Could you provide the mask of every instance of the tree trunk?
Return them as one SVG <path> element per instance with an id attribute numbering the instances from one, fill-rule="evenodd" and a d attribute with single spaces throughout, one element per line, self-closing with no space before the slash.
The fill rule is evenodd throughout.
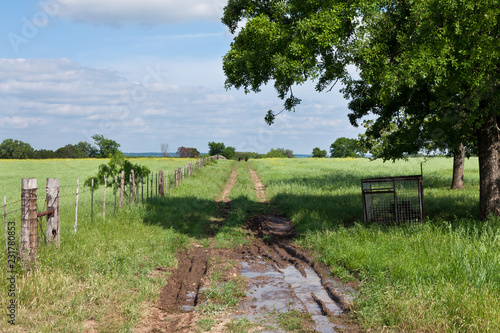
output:
<path id="1" fill-rule="evenodd" d="M 460 144 L 459 150 L 458 153 L 454 153 L 453 160 L 453 177 L 452 182 L 451 189 L 455 190 L 459 190 L 464 189 L 464 174 L 465 152 L 465 148 L 463 144 Z"/>
<path id="2" fill-rule="evenodd" d="M 482 126 L 478 132 L 478 148 L 480 180 L 480 218 L 484 220 L 491 214 L 495 216 L 500 216 L 500 138 L 499 119 L 493 114 L 489 114 L 486 121 Z"/>

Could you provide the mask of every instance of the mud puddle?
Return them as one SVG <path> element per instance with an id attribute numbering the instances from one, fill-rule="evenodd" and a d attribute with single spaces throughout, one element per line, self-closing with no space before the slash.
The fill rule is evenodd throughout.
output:
<path id="1" fill-rule="evenodd" d="M 264 330 L 260 332 L 285 332 L 278 326 L 278 319 L 281 313 L 292 311 L 309 313 L 313 322 L 309 331 L 327 333 L 353 331 L 344 324 L 343 318 L 349 309 L 354 289 L 343 286 L 328 275 L 328 269 L 314 262 L 306 253 L 289 243 L 295 233 L 292 222 L 284 217 L 272 214 L 257 216 L 247 222 L 246 228 L 252 231 L 256 238 L 246 252 L 242 252 L 240 274 L 248 279 L 247 298 L 240 304 L 238 318 L 244 317 L 256 323 Z"/>

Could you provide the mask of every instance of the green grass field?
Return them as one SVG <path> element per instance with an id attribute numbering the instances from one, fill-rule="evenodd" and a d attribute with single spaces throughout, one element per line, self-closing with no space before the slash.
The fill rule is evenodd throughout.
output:
<path id="1" fill-rule="evenodd" d="M 477 220 L 479 180 L 477 159 L 467 160 L 465 174 L 466 189 L 462 191 L 451 191 L 452 159 L 434 158 L 423 164 L 424 188 L 427 220 L 420 224 L 396 226 L 363 225 L 361 178 L 420 174 L 420 158 L 394 163 L 370 162 L 365 159 L 337 159 L 255 160 L 251 162 L 266 186 L 268 195 L 272 203 L 293 220 L 300 233 L 299 243 L 315 252 L 320 260 L 331 266 L 334 274 L 346 280 L 357 281 L 361 287 L 354 313 L 366 329 L 394 331 L 500 332 L 500 219 L 493 219 L 484 222 Z"/>
<path id="2" fill-rule="evenodd" d="M 267 196 L 273 206 L 293 220 L 298 231 L 297 243 L 313 251 L 319 260 L 330 265 L 335 275 L 358 284 L 360 289 L 352 313 L 365 328 L 374 331 L 483 332 L 500 330 L 500 220 L 477 221 L 479 180 L 477 159 L 466 160 L 465 174 L 466 190 L 450 191 L 452 159 L 433 158 L 423 164 L 426 221 L 416 225 L 364 225 L 362 219 L 361 178 L 420 174 L 420 159 L 393 163 L 360 159 L 263 159 L 250 162 L 266 186 Z M 176 251 L 194 242 L 208 245 L 206 229 L 216 214 L 215 198 L 219 196 L 233 168 L 238 170 L 238 181 L 231 192 L 232 208 L 226 223 L 216 231 L 214 239 L 220 247 L 234 247 L 245 241 L 245 234 L 239 229 L 250 213 L 264 209 L 258 204 L 245 162 L 219 161 L 203 168 L 164 198 L 154 198 L 146 202 L 125 207 L 113 216 L 113 199 L 107 202 L 106 221 L 98 211 L 92 224 L 89 218 L 89 192 L 82 193 L 77 234 L 73 234 L 75 185 L 77 175 L 80 181 L 96 173 L 100 160 L 50 160 L 46 161 L 0 161 L 0 195 L 7 195 L 9 202 L 19 200 L 21 177 L 39 177 L 38 187 L 43 189 L 47 177 L 61 177 L 61 199 L 65 208 L 61 215 L 61 245 L 59 249 L 41 244 L 39 250 L 38 271 L 16 274 L 17 326 L 8 325 L 6 316 L 0 317 L 0 331 L 59 332 L 79 332 L 93 329 L 100 332 L 132 331 L 156 298 L 166 278 L 153 270 L 157 267 L 174 267 Z M 180 159 L 134 159 L 134 163 L 147 164 L 153 172 L 159 169 L 170 171 L 188 162 Z M 1 314 L 6 313 L 8 284 L 6 270 L 0 268 Z M 96 195 L 96 206 L 102 209 L 102 187 Z M 5 262 L 5 250 L 0 252 L 0 264 Z M 2 231 L 1 244 L 5 244 Z"/>
<path id="3" fill-rule="evenodd" d="M 89 199 L 88 189 L 81 188 L 78 229 L 77 233 L 73 233 L 76 177 L 80 176 L 80 181 L 94 174 L 102 160 L 50 160 L 46 161 L 0 161 L 2 192 L 9 197 L 8 203 L 19 198 L 21 177 L 39 177 L 38 187 L 44 192 L 46 177 L 60 177 L 61 189 L 61 210 L 61 243 L 59 249 L 42 243 L 38 251 L 38 269 L 33 272 L 17 272 L 15 282 L 18 305 L 16 316 L 16 326 L 9 325 L 6 311 L 9 298 L 5 296 L 9 287 L 6 269 L 0 269 L 0 309 L 0 331 L 59 332 L 78 332 L 94 330 L 101 332 L 131 331 L 158 296 L 166 277 L 153 272 L 156 267 L 175 267 L 177 251 L 190 244 L 190 237 L 201 237 L 190 229 L 190 225 L 202 225 L 215 211 L 215 199 L 223 189 L 232 167 L 232 161 L 221 161 L 205 166 L 169 193 L 167 198 L 157 198 L 130 206 L 127 204 L 113 216 L 113 209 L 109 208 L 105 222 L 97 212 L 93 223 L 90 222 Z M 134 159 L 134 163 L 145 164 L 154 172 L 161 168 L 166 172 L 185 165 L 192 160 L 180 159 Z M 96 206 L 102 210 L 102 186 L 96 194 Z M 0 264 L 6 268 L 6 255 L 3 249 L 0 253 Z M 2 227 L 1 243 L 4 250 L 4 234 Z M 106 204 L 112 207 L 112 199 Z M 65 194 L 65 185 L 69 188 Z"/>

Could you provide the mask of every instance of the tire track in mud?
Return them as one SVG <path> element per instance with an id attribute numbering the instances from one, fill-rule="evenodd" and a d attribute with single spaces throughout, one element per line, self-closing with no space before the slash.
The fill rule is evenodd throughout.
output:
<path id="1" fill-rule="evenodd" d="M 178 268 L 173 270 L 161 292 L 158 303 L 153 308 L 149 317 L 137 328 L 136 332 L 194 332 L 200 329 L 196 324 L 201 315 L 195 310 L 200 303 L 198 292 L 208 283 L 207 272 L 213 268 L 214 262 L 211 258 L 215 258 L 219 261 L 235 260 L 240 268 L 232 272 L 247 277 L 246 296 L 235 311 L 231 313 L 220 314 L 217 322 L 209 332 L 227 332 L 225 324 L 234 319 L 244 318 L 253 322 L 248 332 L 285 332 L 277 323 L 279 314 L 291 311 L 306 312 L 311 315 L 313 322 L 304 322 L 305 332 L 362 332 L 362 330 L 347 317 L 352 305 L 354 289 L 341 283 L 332 277 L 327 266 L 315 262 L 307 252 L 294 245 L 291 241 L 296 234 L 292 222 L 284 216 L 274 213 L 270 207 L 270 213 L 257 213 L 248 219 L 243 227 L 252 235 L 250 243 L 235 249 L 202 248 L 196 245 L 178 254 Z M 231 201 L 228 197 L 237 180 L 237 172 L 235 166 L 221 195 L 216 199 L 217 205 L 215 217 L 208 222 L 208 238 L 212 237 L 217 229 L 223 225 L 231 211 Z M 248 164 L 248 170 L 254 183 L 256 195 L 260 203 L 267 208 L 269 203 L 266 198 L 265 188 L 255 171 Z"/>
<path id="2" fill-rule="evenodd" d="M 276 318 L 271 313 L 292 311 L 309 312 L 314 323 L 304 323 L 305 327 L 309 326 L 310 332 L 361 332 L 362 330 L 348 318 L 355 292 L 351 286 L 347 286 L 332 277 L 327 266 L 320 264 L 311 258 L 307 252 L 290 243 L 296 233 L 292 221 L 283 216 L 271 212 L 267 214 L 259 214 L 247 220 L 244 227 L 255 235 L 255 240 L 241 254 L 242 265 L 241 274 L 249 279 L 248 299 L 240 306 L 241 313 L 240 317 L 250 318 L 254 321 L 260 323 L 261 328 L 268 328 L 261 332 L 283 332 L 276 324 Z M 257 174 L 249 165 L 248 169 L 255 186 L 256 195 L 261 203 L 268 205 L 265 193 L 265 188 Z"/>
<path id="3" fill-rule="evenodd" d="M 204 248 L 196 245 L 191 248 L 178 253 L 177 258 L 178 263 L 176 269 L 170 270 L 171 276 L 168 278 L 167 283 L 162 289 L 157 304 L 151 309 L 149 317 L 140 324 L 136 330 L 137 333 L 150 332 L 175 332 L 190 333 L 196 331 L 196 322 L 199 316 L 194 310 L 199 303 L 199 291 L 204 285 L 209 267 L 209 258 L 222 256 L 226 255 L 223 251 L 210 248 Z M 208 237 L 214 236 L 214 231 L 221 226 L 231 211 L 231 202 L 228 197 L 237 180 L 237 171 L 235 166 L 220 196 L 214 200 L 217 204 L 215 216 L 207 224 L 206 230 Z"/>

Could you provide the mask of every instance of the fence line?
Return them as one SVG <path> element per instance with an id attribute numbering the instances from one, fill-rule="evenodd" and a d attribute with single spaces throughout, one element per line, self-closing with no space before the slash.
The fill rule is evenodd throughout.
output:
<path id="1" fill-rule="evenodd" d="M 79 208 L 83 203 L 86 208 L 90 204 L 90 224 L 94 219 L 94 201 L 102 201 L 102 220 L 106 221 L 106 200 L 113 205 L 113 215 L 116 215 L 117 198 L 119 190 L 119 208 L 123 207 L 123 201 L 126 197 L 130 209 L 136 202 L 144 202 L 155 197 L 164 197 L 172 193 L 172 188 L 180 186 L 187 177 L 191 176 L 212 160 L 218 160 L 221 156 L 211 156 L 202 158 L 194 162 L 189 162 L 185 167 L 179 167 L 172 172 L 160 170 L 156 173 L 147 174 L 144 180 L 144 176 L 136 177 L 134 170 L 130 173 L 127 186 L 125 186 L 125 174 L 123 170 L 119 181 L 116 176 L 113 183 L 109 184 L 105 176 L 104 181 L 104 190 L 102 195 L 95 193 L 94 179 L 92 179 L 89 191 L 81 191 L 78 176 L 76 181 L 76 192 L 70 193 L 75 187 L 74 185 L 59 184 L 59 178 L 47 178 L 47 184 L 45 188 L 37 187 L 37 179 L 31 178 L 22 178 L 21 199 L 7 203 L 7 196 L 4 196 L 3 211 L 4 215 L 6 250 L 9 254 L 8 233 L 7 223 L 17 223 L 15 218 L 8 222 L 10 216 L 15 213 L 20 213 L 20 228 L 18 248 L 22 266 L 27 269 L 36 267 L 37 248 L 42 238 L 48 243 L 60 244 L 60 216 L 61 208 L 73 206 L 72 202 L 61 204 L 61 199 L 74 198 L 74 220 L 73 231 L 77 232 Z M 7 212 L 7 207 L 21 203 L 21 207 Z M 43 216 L 47 216 L 45 233 L 43 229 Z M 108 184 L 112 189 L 112 196 L 107 195 Z M 71 214 L 68 209 L 62 209 L 64 215 Z M 90 195 L 90 203 L 81 200 L 87 200 Z M 38 210 L 42 207 L 43 211 Z"/>

